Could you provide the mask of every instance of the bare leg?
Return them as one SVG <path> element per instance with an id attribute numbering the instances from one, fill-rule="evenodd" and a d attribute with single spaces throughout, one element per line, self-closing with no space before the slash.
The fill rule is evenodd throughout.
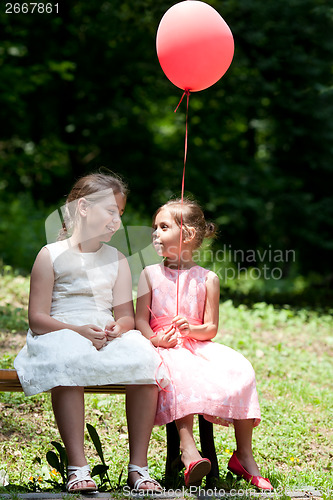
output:
<path id="1" fill-rule="evenodd" d="M 156 385 L 131 385 L 126 387 L 126 410 L 129 439 L 130 463 L 142 467 L 147 466 L 147 456 L 150 438 L 155 418 L 157 404 L 158 390 Z M 129 475 L 130 484 L 134 485 L 135 481 L 141 478 L 137 472 L 131 472 Z M 139 488 L 153 490 L 157 488 L 154 483 L 146 482 Z"/>
<path id="2" fill-rule="evenodd" d="M 252 475 L 257 476 L 261 474 L 256 463 L 253 456 L 252 447 L 252 439 L 253 423 L 253 419 L 245 419 L 243 420 L 234 420 L 235 435 L 237 447 L 236 451 L 236 455 L 239 461 L 244 468 Z"/>
<path id="3" fill-rule="evenodd" d="M 175 421 L 179 433 L 180 443 L 181 459 L 186 468 L 188 468 L 189 464 L 194 461 L 200 460 L 201 456 L 197 450 L 193 435 L 193 415 L 188 415 L 184 417 Z"/>
<path id="4" fill-rule="evenodd" d="M 52 400 L 52 404 L 55 417 L 62 440 L 66 449 L 69 465 L 81 467 L 87 464 L 84 452 L 84 391 L 83 387 L 57 387 L 51 390 Z M 88 486 L 94 486 L 94 483 L 87 481 L 83 481 L 74 486 L 73 489 L 80 488 L 84 488 Z"/>

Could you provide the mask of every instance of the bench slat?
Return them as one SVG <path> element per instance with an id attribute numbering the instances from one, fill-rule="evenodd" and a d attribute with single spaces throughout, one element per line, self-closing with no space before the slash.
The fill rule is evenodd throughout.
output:
<path id="1" fill-rule="evenodd" d="M 19 381 L 18 376 L 16 370 L 12 369 L 0 369 L 0 381 L 8 381 L 10 380 Z"/>
<path id="2" fill-rule="evenodd" d="M 0 369 L 0 392 L 22 392 L 23 390 L 18 377 L 16 370 L 12 369 Z M 85 387 L 85 393 L 93 393 L 116 394 L 125 394 L 126 390 L 126 386 L 118 384 L 114 384 L 110 385 L 102 385 Z"/>

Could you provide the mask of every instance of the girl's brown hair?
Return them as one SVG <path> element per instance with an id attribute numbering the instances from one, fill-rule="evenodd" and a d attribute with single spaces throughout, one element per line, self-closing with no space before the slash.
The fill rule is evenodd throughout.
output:
<path id="1" fill-rule="evenodd" d="M 77 201 L 82 198 L 86 198 L 92 204 L 96 203 L 107 196 L 118 194 L 121 193 L 126 200 L 128 192 L 128 188 L 122 179 L 117 174 L 92 173 L 81 178 L 76 182 L 67 197 L 63 219 L 62 228 L 60 231 L 57 240 L 63 240 L 70 236 L 77 219 Z"/>
<path id="2" fill-rule="evenodd" d="M 178 199 L 170 200 L 156 211 L 153 217 L 153 224 L 155 221 L 156 217 L 161 210 L 168 209 L 173 217 L 177 225 L 181 228 L 181 216 L 182 218 L 182 223 L 183 239 L 190 235 L 190 230 L 195 229 L 194 248 L 199 248 L 205 238 L 215 237 L 216 231 L 216 225 L 211 222 L 206 222 L 204 214 L 200 206 L 196 201 L 186 198 L 182 200 Z"/>

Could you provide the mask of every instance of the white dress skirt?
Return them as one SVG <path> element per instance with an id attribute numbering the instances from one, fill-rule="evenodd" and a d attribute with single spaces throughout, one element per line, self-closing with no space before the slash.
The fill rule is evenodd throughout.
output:
<path id="1" fill-rule="evenodd" d="M 160 365 L 161 361 L 159 356 L 149 340 L 136 330 L 132 330 L 109 342 L 100 351 L 94 347 L 91 341 L 70 329 L 64 329 L 37 336 L 29 329 L 25 345 L 13 362 L 26 396 L 30 396 L 60 386 L 83 386 L 113 384 L 133 385 L 140 384 L 157 384 L 159 388 L 164 387 L 170 382 L 164 369 Z M 55 281 L 52 299 L 51 316 L 62 322 L 75 325 L 92 324 L 104 329 L 107 323 L 112 320 L 112 290 L 118 274 L 118 263 L 119 255 L 116 249 L 105 244 L 95 253 L 80 253 L 69 246 L 69 241 L 65 240 L 46 245 L 53 263 Z"/>

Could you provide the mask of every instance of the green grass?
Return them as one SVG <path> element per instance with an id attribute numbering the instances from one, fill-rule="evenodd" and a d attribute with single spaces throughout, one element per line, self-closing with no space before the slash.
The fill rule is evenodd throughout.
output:
<path id="1" fill-rule="evenodd" d="M 333 499 L 332 449 L 333 437 L 333 335 L 333 321 L 331 312 L 284 306 L 276 307 L 261 302 L 249 307 L 241 305 L 236 307 L 231 301 L 224 301 L 220 307 L 220 329 L 216 341 L 221 342 L 243 353 L 252 363 L 255 368 L 263 422 L 254 430 L 253 439 L 254 454 L 263 474 L 268 475 L 278 492 L 289 490 L 312 488 L 321 490 L 325 499 Z M 45 458 L 47 451 L 54 449 L 51 444 L 52 440 L 61 441 L 55 425 L 49 395 L 43 394 L 28 399 L 19 393 L 0 393 L 0 470 L 7 471 L 12 491 L 19 491 L 20 487 L 48 489 L 51 469 Z M 110 467 L 109 475 L 114 486 L 125 484 L 128 459 L 128 443 L 124 404 L 124 396 L 86 395 L 86 421 L 96 427 L 102 442 L 106 462 Z M 5 312 L 0 324 L 0 367 L 11 367 L 16 354 L 24 341 L 28 287 L 28 279 L 16 276 L 8 270 L 0 276 L 0 309 Z M 233 482 L 227 474 L 227 462 L 235 446 L 233 429 L 214 425 L 215 442 L 219 461 L 221 481 L 219 486 L 247 489 L 245 481 Z M 166 451 L 165 427 L 157 427 L 153 430 L 149 453 L 149 466 L 154 477 L 163 480 Z M 86 432 L 86 443 L 87 455 L 92 465 L 99 463 L 99 458 Z M 198 439 L 198 429 L 196 425 L 195 434 Z"/>
<path id="2" fill-rule="evenodd" d="M 26 329 L 27 327 L 27 310 L 29 286 L 29 279 L 18 274 L 9 266 L 0 267 L 0 331 L 8 330 L 13 332 Z"/>

